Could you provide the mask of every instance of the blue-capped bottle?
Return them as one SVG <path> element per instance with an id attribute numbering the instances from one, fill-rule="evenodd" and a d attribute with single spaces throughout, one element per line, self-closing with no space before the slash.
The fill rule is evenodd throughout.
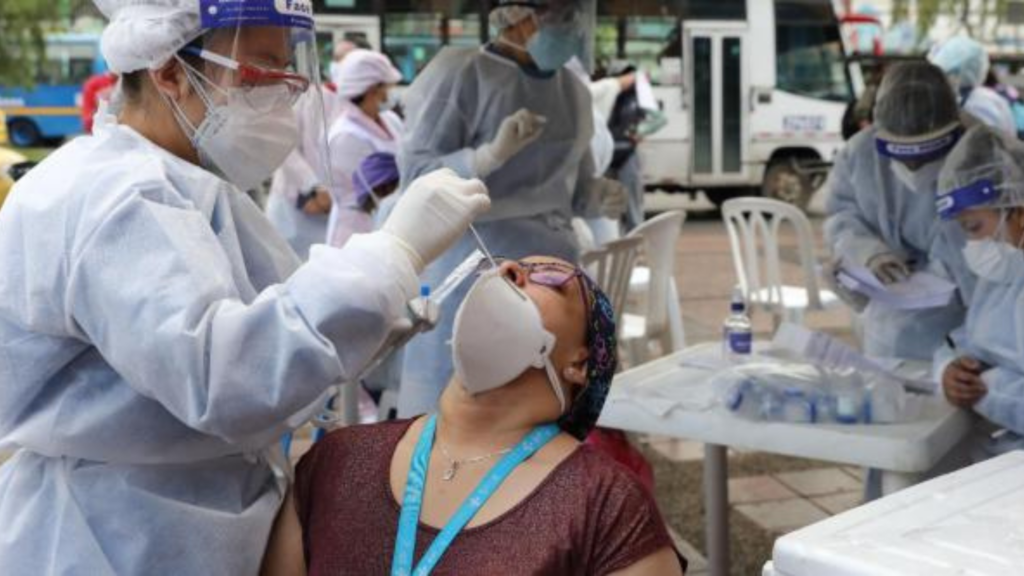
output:
<path id="1" fill-rule="evenodd" d="M 730 314 L 726 319 L 723 326 L 723 351 L 725 358 L 739 363 L 750 356 L 752 348 L 752 326 L 751 321 L 746 311 L 746 304 L 742 288 L 737 285 L 734 289 L 730 306 Z"/>

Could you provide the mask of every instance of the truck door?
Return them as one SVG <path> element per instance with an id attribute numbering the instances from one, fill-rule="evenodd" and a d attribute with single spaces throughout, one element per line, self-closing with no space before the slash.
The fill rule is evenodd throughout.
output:
<path id="1" fill-rule="evenodd" d="M 749 94 L 746 66 L 748 48 L 746 25 L 734 22 L 684 22 L 684 62 L 691 137 L 691 185 L 747 185 L 749 178 L 747 162 Z"/>

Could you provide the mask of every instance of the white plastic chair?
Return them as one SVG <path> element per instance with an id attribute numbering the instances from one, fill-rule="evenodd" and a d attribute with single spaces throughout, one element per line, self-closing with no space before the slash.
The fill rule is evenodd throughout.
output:
<path id="1" fill-rule="evenodd" d="M 596 249 L 597 247 L 594 235 L 584 219 L 577 217 L 573 217 L 571 223 L 581 254 Z"/>
<path id="2" fill-rule="evenodd" d="M 581 257 L 582 266 L 598 284 L 609 298 L 614 309 L 616 325 L 621 327 L 621 319 L 627 296 L 630 278 L 636 263 L 640 248 L 643 242 L 642 238 L 624 238 L 609 242 L 599 249 L 584 253 Z"/>
<path id="3" fill-rule="evenodd" d="M 723 219 L 727 226 L 735 269 L 739 284 L 749 302 L 760 306 L 774 315 L 776 326 L 781 320 L 802 324 L 805 311 L 831 309 L 842 304 L 833 292 L 820 288 L 817 273 L 817 263 L 814 252 L 814 239 L 810 222 L 800 209 L 781 201 L 764 198 L 739 198 L 725 202 L 722 207 Z M 796 234 L 803 286 L 783 285 L 781 269 L 779 232 L 788 223 Z"/>
<path id="4" fill-rule="evenodd" d="M 636 301 L 639 305 L 635 313 L 624 313 L 622 323 L 622 341 L 630 355 L 633 366 L 647 361 L 649 356 L 649 344 L 653 341 L 660 343 L 662 355 L 685 348 L 685 340 L 674 277 L 676 244 L 687 215 L 684 211 L 677 210 L 664 213 L 641 224 L 626 237 L 643 238 L 643 252 L 646 266 L 637 266 L 632 274 L 630 284 L 630 301 Z"/>

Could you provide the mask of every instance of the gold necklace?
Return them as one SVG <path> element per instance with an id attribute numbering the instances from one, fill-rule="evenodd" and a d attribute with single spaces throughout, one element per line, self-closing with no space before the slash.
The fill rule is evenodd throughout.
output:
<path id="1" fill-rule="evenodd" d="M 497 456 L 505 455 L 512 451 L 511 447 L 498 451 L 470 458 L 460 459 L 455 459 L 449 454 L 444 445 L 438 442 L 438 446 L 444 458 L 448 461 L 448 465 L 442 475 L 442 480 L 447 482 L 453 480 L 461 466 L 465 465 L 474 464 L 488 460 Z"/>

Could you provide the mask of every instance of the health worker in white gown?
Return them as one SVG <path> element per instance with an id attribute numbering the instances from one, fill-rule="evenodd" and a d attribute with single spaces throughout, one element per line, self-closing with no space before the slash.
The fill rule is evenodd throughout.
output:
<path id="1" fill-rule="evenodd" d="M 328 240 L 332 246 L 343 246 L 353 234 L 369 232 L 374 228 L 373 217 L 360 207 L 353 181 L 361 162 L 373 153 L 397 154 L 399 141 L 404 129 L 402 120 L 393 110 L 397 102 L 394 87 L 401 79 L 401 74 L 383 54 L 369 50 L 358 49 L 349 53 L 341 64 L 338 74 L 338 98 L 341 112 L 330 128 L 329 137 L 331 156 L 333 206 L 331 211 Z"/>
<path id="2" fill-rule="evenodd" d="M 977 126 L 968 131 L 951 154 L 940 176 L 937 208 L 942 219 L 958 221 L 968 236 L 964 252 L 967 263 L 979 279 L 969 306 L 965 326 L 950 335 L 945 346 L 936 355 L 936 372 L 946 398 L 953 404 L 980 415 L 971 444 L 971 456 L 976 461 L 1024 447 L 1024 249 L 1024 145 L 1013 135 L 984 126 Z"/>
<path id="3" fill-rule="evenodd" d="M 590 147 L 594 124 L 589 90 L 563 66 L 579 52 L 583 39 L 582 2 L 576 0 L 502 1 L 490 14 L 492 28 L 499 31 L 495 41 L 480 48 L 446 48 L 435 57 L 403 96 L 409 125 L 398 156 L 403 182 L 440 167 L 451 168 L 464 177 L 478 177 L 485 181 L 495 205 L 475 228 L 494 255 L 516 258 L 542 253 L 573 262 L 579 257 L 571 217 L 597 217 L 609 198 L 625 199 L 626 191 L 618 182 L 596 178 Z M 461 286 L 442 305 L 441 321 L 435 330 L 418 338 L 406 348 L 399 401 L 399 415 L 411 416 L 433 410 L 452 373 L 450 346 L 453 317 L 469 286 Z M 424 273 L 424 282 L 435 288 L 478 246 L 474 235 L 468 234 Z"/>
<path id="4" fill-rule="evenodd" d="M 316 71 L 292 63 L 316 63 L 310 4 L 291 0 L 289 12 L 270 0 L 96 0 L 110 22 L 101 39 L 104 58 L 122 78 L 123 109 L 97 135 L 75 139 L 48 157 L 15 187 L 0 216 L 0 450 L 17 450 L 0 471 L 0 575 L 256 574 L 284 487 L 278 437 L 322 404 L 325 391 L 360 371 L 395 324 L 404 319 L 408 300 L 417 294 L 417 273 L 462 235 L 471 220 L 490 205 L 484 185 L 441 171 L 412 184 L 380 232 L 353 237 L 344 249 L 318 246 L 304 265 L 242 190 L 269 176 L 296 145 L 294 102 L 317 79 Z"/>

